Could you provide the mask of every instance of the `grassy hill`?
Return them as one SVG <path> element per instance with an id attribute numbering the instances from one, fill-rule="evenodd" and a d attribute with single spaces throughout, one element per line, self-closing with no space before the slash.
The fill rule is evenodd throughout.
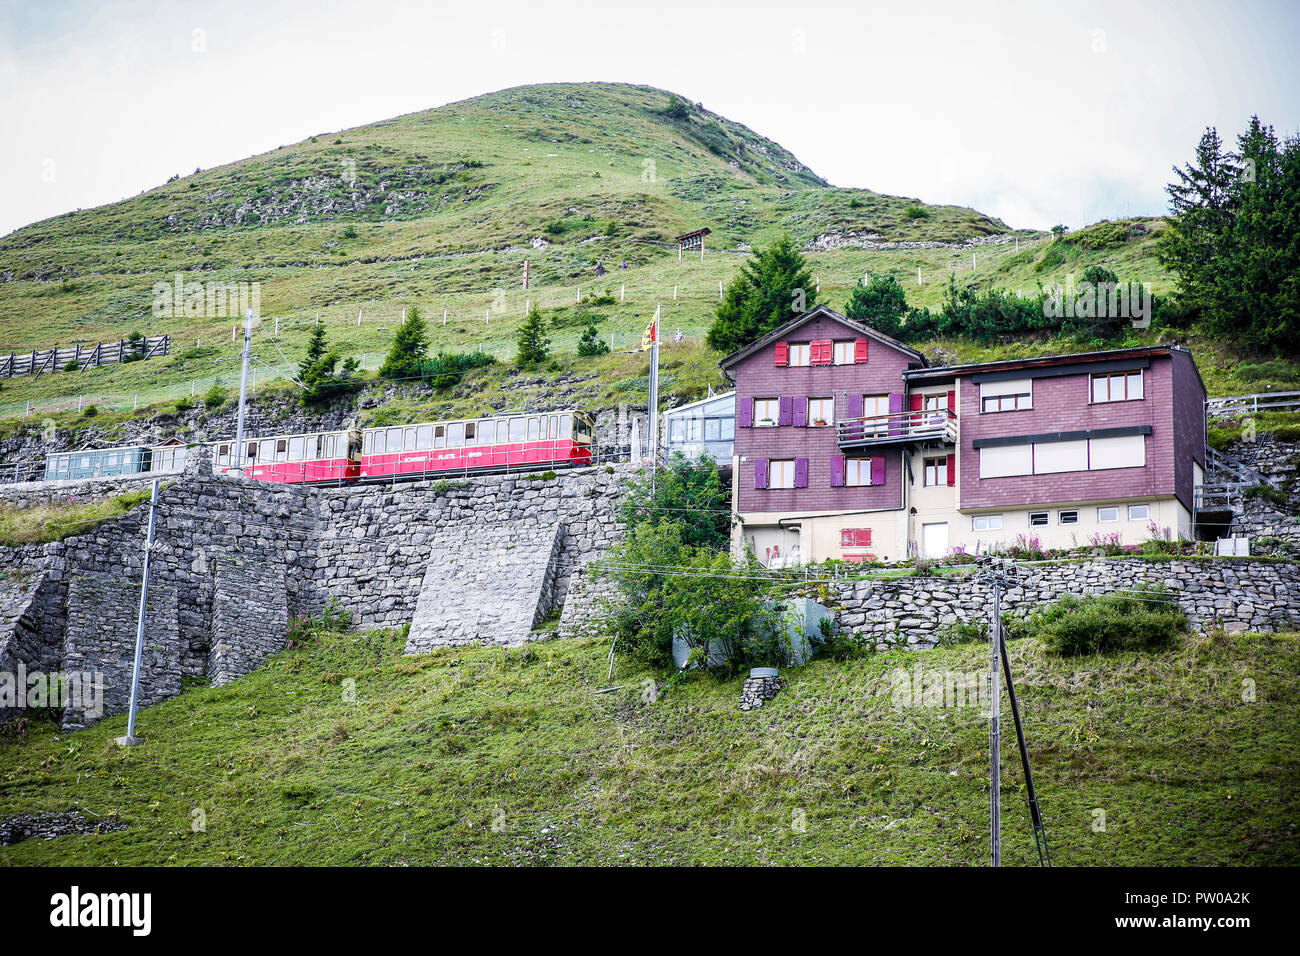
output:
<path id="1" fill-rule="evenodd" d="M 177 347 L 167 360 L 0 382 L 0 417 L 26 414 L 29 400 L 38 419 L 76 408 L 78 396 L 103 408 L 134 408 L 238 383 L 233 317 L 154 317 L 155 282 L 259 282 L 267 335 L 258 335 L 255 352 L 265 363 L 285 369 L 301 354 L 309 328 L 319 319 L 342 349 L 376 369 L 406 306 L 419 305 L 433 321 L 434 350 L 487 351 L 508 360 L 528 302 L 542 306 L 555 321 L 556 377 L 582 369 L 573 355 L 580 332 L 579 295 L 617 351 L 633 346 L 658 305 L 666 333 L 680 332 L 681 385 L 666 384 L 666 398 L 691 399 L 718 382 L 716 355 L 700 345 L 719 293 L 752 247 L 788 230 L 807 248 L 822 298 L 839 308 L 865 272 L 895 274 L 915 305 L 936 305 L 953 273 L 959 283 L 1031 291 L 1095 262 L 1107 263 L 1123 278 L 1152 282 L 1157 294 L 1172 286 L 1151 252 L 1160 221 L 1148 221 L 1146 237 L 1128 237 L 1128 224 L 1095 228 L 1061 243 L 963 207 L 923 205 L 914 199 L 830 186 L 779 145 L 738 124 L 653 88 L 612 84 L 552 84 L 512 89 L 346 131 L 327 133 L 216 169 L 188 174 L 128 200 L 39 222 L 0 239 L 0 353 L 170 331 Z M 713 230 L 706 257 L 679 262 L 672 236 L 705 225 Z M 599 368 L 604 383 L 644 376 L 643 357 L 622 354 Z M 1222 371 L 1222 389 L 1239 391 L 1238 356 L 1216 343 L 1202 343 Z M 551 380 L 509 391 L 510 407 L 546 402 Z M 941 358 L 977 359 L 989 351 L 959 341 L 932 344 Z M 1014 347 L 1055 351 L 1087 346 L 1053 339 Z M 992 237 L 1007 241 L 970 250 L 960 243 Z M 531 262 L 531 289 L 520 288 L 524 260 Z"/>
<path id="2" fill-rule="evenodd" d="M 219 689 L 199 688 L 141 712 L 142 748 L 115 748 L 124 716 L 69 736 L 38 720 L 24 740 L 10 731 L 0 741 L 0 815 L 75 810 L 128 823 L 124 832 L 28 841 L 0 849 L 2 864 L 983 864 L 987 861 L 988 720 L 973 710 L 893 707 L 890 674 L 898 667 L 974 672 L 987 667 L 986 646 L 967 645 L 924 652 L 897 651 L 789 671 L 782 695 L 758 712 L 737 710 L 740 681 L 698 676 L 664 686 L 651 704 L 643 694 L 649 674 L 620 661 L 606 694 L 606 643 L 593 639 L 541 643 L 518 649 L 458 649 L 407 659 L 400 633 L 324 634 L 314 646 L 282 653 L 256 673 Z M 1178 651 L 1070 659 L 1048 656 L 1031 637 L 1010 647 L 1053 858 L 1059 865 L 1294 864 L 1299 858 L 1300 703 L 1293 684 L 1300 657 L 1297 635 L 1197 637 Z M 1004 862 L 1028 866 L 1036 860 L 1009 718 L 1003 743 Z M 1256 702 L 1242 703 L 1244 677 L 1255 680 Z M 206 829 L 192 829 L 201 809 Z"/>

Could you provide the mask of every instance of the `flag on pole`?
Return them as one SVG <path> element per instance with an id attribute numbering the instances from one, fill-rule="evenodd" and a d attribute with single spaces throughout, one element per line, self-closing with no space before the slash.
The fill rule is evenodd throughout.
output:
<path id="1" fill-rule="evenodd" d="M 659 314 L 657 309 L 655 316 L 645 330 L 641 341 L 640 350 L 649 350 L 657 341 L 657 326 Z"/>

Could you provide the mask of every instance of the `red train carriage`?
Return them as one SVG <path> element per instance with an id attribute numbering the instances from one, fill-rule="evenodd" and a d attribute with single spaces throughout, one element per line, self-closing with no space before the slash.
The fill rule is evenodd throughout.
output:
<path id="1" fill-rule="evenodd" d="M 592 464 L 593 423 L 590 415 L 575 411 L 557 411 L 458 421 L 425 423 L 369 429 L 249 439 L 245 443 L 243 465 L 247 477 L 282 483 L 314 483 L 423 477 L 428 475 L 482 473 L 540 467 L 567 467 Z M 234 442 L 216 444 L 214 466 L 218 472 L 228 472 L 236 466 Z"/>

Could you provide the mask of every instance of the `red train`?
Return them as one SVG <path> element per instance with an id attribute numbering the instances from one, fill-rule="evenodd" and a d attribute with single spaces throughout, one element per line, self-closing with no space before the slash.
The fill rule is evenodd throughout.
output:
<path id="1" fill-rule="evenodd" d="M 570 410 L 451 421 L 245 439 L 242 464 L 246 477 L 281 483 L 312 483 L 373 480 L 504 471 L 540 467 L 570 467 L 591 464 L 594 427 L 590 414 Z M 214 471 L 230 472 L 237 464 L 234 441 L 215 443 Z"/>

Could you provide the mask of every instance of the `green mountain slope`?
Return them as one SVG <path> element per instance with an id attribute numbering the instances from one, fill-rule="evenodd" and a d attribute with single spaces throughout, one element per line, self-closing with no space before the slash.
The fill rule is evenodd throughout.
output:
<path id="1" fill-rule="evenodd" d="M 787 672 L 783 693 L 758 712 L 739 712 L 740 681 L 698 676 L 661 688 L 654 703 L 643 691 L 650 676 L 620 660 L 606 694 L 607 642 L 594 639 L 555 641 L 512 650 L 472 648 L 404 658 L 399 632 L 325 635 L 318 645 L 281 654 L 256 673 L 218 689 L 200 688 L 140 712 L 141 748 L 114 748 L 110 739 L 125 732 L 124 715 L 69 736 L 38 720 L 25 738 L 0 737 L 0 816 L 79 809 L 128 824 L 123 832 L 27 841 L 0 849 L 0 864 L 661 864 L 985 864 L 988 856 L 988 719 L 975 709 L 893 706 L 895 668 L 968 673 L 987 669 L 987 648 L 978 644 L 921 652 L 894 651 L 843 663 L 819 662 Z M 1297 863 L 1296 636 L 1237 635 L 1196 639 L 1176 651 L 1071 659 L 1047 656 L 1032 638 L 1011 642 L 1010 653 L 1054 863 L 1060 865 L 1273 865 Z M 1003 725 L 1003 860 L 1008 866 L 1036 863 L 1010 719 Z M 1241 703 L 1243 673 L 1256 682 L 1257 702 Z"/>
<path id="2" fill-rule="evenodd" d="M 903 280 L 912 304 L 937 305 L 952 273 L 958 281 L 1033 291 L 1097 261 L 1109 264 L 1124 278 L 1151 282 L 1158 294 L 1171 282 L 1154 258 L 1151 238 L 1135 237 L 1104 247 L 1065 246 L 972 210 L 828 185 L 781 146 L 736 123 L 654 88 L 613 84 L 549 84 L 508 90 L 338 133 L 325 133 L 234 164 L 182 176 L 132 199 L 43 221 L 0 238 L 0 353 L 169 332 L 177 345 L 170 359 L 0 382 L 0 416 L 54 416 L 83 402 L 120 410 L 172 400 L 236 382 L 233 317 L 223 314 L 155 316 L 154 283 L 258 282 L 268 333 L 279 327 L 276 343 L 259 335 L 255 352 L 264 363 L 288 369 L 301 353 L 309 327 L 319 319 L 345 354 L 364 356 L 366 368 L 376 369 L 405 308 L 418 304 L 434 322 L 434 350 L 489 351 L 507 360 L 528 303 L 539 305 L 556 320 L 557 376 L 569 375 L 582 322 L 575 314 L 580 294 L 617 350 L 632 346 L 657 306 L 686 371 L 681 392 L 669 387 L 665 397 L 685 399 L 717 380 L 714 355 L 699 346 L 723 284 L 733 276 L 748 249 L 788 230 L 807 249 L 822 299 L 840 308 L 864 273 L 891 272 Z M 672 236 L 705 225 L 713 230 L 705 259 L 679 261 Z M 644 375 L 642 358 L 625 354 L 600 369 L 606 384 Z M 517 401 L 545 404 L 548 381 L 514 394 Z M 531 266 L 531 287 L 522 289 L 524 260 Z"/>

